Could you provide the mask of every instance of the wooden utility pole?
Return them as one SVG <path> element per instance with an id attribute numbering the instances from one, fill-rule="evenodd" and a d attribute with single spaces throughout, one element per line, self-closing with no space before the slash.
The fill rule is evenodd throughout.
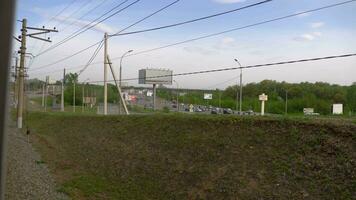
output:
<path id="1" fill-rule="evenodd" d="M 104 107 L 103 109 L 104 115 L 107 115 L 107 76 L 108 60 L 107 61 L 108 51 L 107 53 L 108 48 L 107 43 L 108 35 L 109 34 L 105 33 L 104 38 Z"/>
<path id="2" fill-rule="evenodd" d="M 18 41 L 21 42 L 21 45 L 19 53 L 20 53 L 20 63 L 18 79 L 18 96 L 17 117 L 17 127 L 21 129 L 22 128 L 23 120 L 24 98 L 24 87 L 25 67 L 26 45 L 26 37 L 28 36 L 32 38 L 37 39 L 48 42 L 52 42 L 49 39 L 37 37 L 39 35 L 45 34 L 51 32 L 59 32 L 54 28 L 53 30 L 49 29 L 41 28 L 28 27 L 27 24 L 27 19 L 23 19 L 22 21 L 21 36 L 18 37 L 20 38 L 14 38 Z M 27 34 L 28 29 L 29 30 L 34 30 L 39 31 L 39 32 Z"/>

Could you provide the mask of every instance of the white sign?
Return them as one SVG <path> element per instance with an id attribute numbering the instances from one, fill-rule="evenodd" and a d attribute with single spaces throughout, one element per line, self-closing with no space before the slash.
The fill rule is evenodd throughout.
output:
<path id="1" fill-rule="evenodd" d="M 304 114 L 313 114 L 314 112 L 314 108 L 304 108 L 303 111 Z"/>
<path id="2" fill-rule="evenodd" d="M 259 95 L 259 99 L 261 102 L 261 115 L 263 116 L 265 113 L 265 101 L 268 101 L 268 95 L 265 95 L 264 93 L 261 95 Z"/>
<path id="3" fill-rule="evenodd" d="M 268 95 L 265 95 L 264 93 L 261 95 L 259 95 L 259 100 L 262 101 L 268 101 Z"/>
<path id="4" fill-rule="evenodd" d="M 212 94 L 205 93 L 204 95 L 204 99 L 207 100 L 212 100 L 213 96 Z"/>
<path id="5" fill-rule="evenodd" d="M 343 114 L 343 104 L 333 104 L 333 114 L 339 115 Z"/>
<path id="6" fill-rule="evenodd" d="M 148 97 L 152 97 L 153 96 L 153 92 L 151 91 L 147 91 L 146 96 Z"/>

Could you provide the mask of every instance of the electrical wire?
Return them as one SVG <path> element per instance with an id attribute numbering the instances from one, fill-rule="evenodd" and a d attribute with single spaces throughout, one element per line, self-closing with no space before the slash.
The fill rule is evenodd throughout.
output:
<path id="1" fill-rule="evenodd" d="M 350 3 L 355 2 L 356 0 L 348 0 L 350 1 L 346 1 L 325 6 L 313 9 L 300 12 L 284 16 L 271 19 L 260 22 L 247 25 L 215 33 L 190 39 L 175 43 L 166 45 L 163 46 L 150 49 L 141 51 L 128 55 L 127 56 L 127 57 L 134 56 L 151 52 L 163 49 L 170 47 L 179 45 L 204 39 L 224 34 L 244 29 L 269 23 L 277 21 L 294 17 L 314 12 L 339 6 Z M 50 64 L 42 66 L 37 69 L 45 68 L 51 65 L 53 65 L 63 61 L 77 55 L 84 51 L 80 51 L 71 56 L 69 56 L 65 58 Z M 92 65 L 99 64 L 103 62 L 104 61 L 98 61 L 100 62 L 94 62 L 90 64 Z M 114 60 L 121 59 L 121 55 L 120 57 L 115 57 L 110 60 Z M 80 65 L 76 66 L 71 68 L 79 68 L 84 66 L 86 65 Z M 89 46 L 92 47 L 98 44 L 97 42 L 96 44 Z M 87 50 L 89 48 L 87 48 L 83 50 Z"/>
<path id="2" fill-rule="evenodd" d="M 85 17 L 91 13 L 95 10 L 102 6 L 107 0 L 102 0 L 101 2 L 94 7 L 89 10 L 82 15 L 76 20 L 69 24 L 60 30 L 63 32 L 69 27 L 78 23 L 78 21 L 83 19 Z"/>
<path id="3" fill-rule="evenodd" d="M 341 58 L 344 58 L 356 56 L 356 53 L 351 53 L 353 54 L 348 54 L 336 55 L 321 57 L 303 59 L 295 60 L 284 61 L 280 62 L 268 63 L 253 65 L 244 66 L 238 67 L 220 68 L 218 69 L 206 70 L 191 72 L 186 72 L 169 75 L 164 75 L 156 76 L 144 77 L 147 79 L 160 78 L 167 77 L 171 77 L 184 76 L 202 74 L 213 73 L 226 71 L 230 71 L 242 69 L 260 68 L 264 67 L 275 66 L 291 64 L 308 62 L 326 60 Z M 122 81 L 129 81 L 138 80 L 141 78 L 130 78 L 126 79 L 122 79 Z M 105 81 L 94 81 L 90 83 L 100 83 Z M 109 80 L 106 82 L 114 82 L 114 80 Z"/>
<path id="4" fill-rule="evenodd" d="M 206 35 L 186 40 L 154 48 L 137 52 L 126 56 L 127 57 L 134 56 L 151 52 L 171 47 L 200 40 L 212 37 L 217 36 L 236 31 L 261 25 L 290 18 L 323 10 L 339 6 L 350 3 L 355 2 L 356 0 L 348 0 L 350 1 L 346 1 L 321 7 L 296 13 L 284 16 L 271 19 L 239 27 L 219 32 Z M 121 59 L 121 55 L 120 57 L 114 57 L 110 59 L 112 60 L 116 60 Z M 98 62 L 93 62 L 91 65 L 102 63 L 104 61 L 100 61 Z M 83 66 L 85 65 L 81 65 L 79 66 Z"/>
<path id="5" fill-rule="evenodd" d="M 88 0 L 86 1 L 85 1 L 83 5 L 80 6 L 69 15 L 63 19 L 59 21 L 63 21 L 61 22 L 59 22 L 55 27 L 59 28 L 57 27 L 62 23 L 64 23 L 69 19 L 79 12 L 93 1 L 94 0 Z"/>
<path id="6" fill-rule="evenodd" d="M 137 3 L 141 1 L 142 0 L 137 0 L 122 8 L 117 11 L 116 11 L 103 19 L 102 20 L 101 18 L 114 10 L 118 8 L 122 5 L 128 1 L 129 0 L 125 0 L 101 16 L 97 18 L 91 22 L 72 34 L 61 41 L 50 47 L 42 52 L 41 52 L 36 56 L 40 56 L 69 41 L 81 34 L 101 23 L 114 16 L 118 14 L 132 6 Z M 100 18 L 101 20 L 97 22 L 96 22 L 95 21 L 99 20 Z"/>
<path id="7" fill-rule="evenodd" d="M 170 28 L 187 24 L 199 21 L 205 20 L 211 18 L 217 17 L 219 16 L 228 14 L 242 10 L 253 7 L 263 4 L 273 1 L 274 0 L 265 0 L 263 1 L 235 9 L 219 13 L 203 17 L 182 22 L 169 25 L 162 26 L 153 28 L 147 29 L 131 32 L 123 33 L 119 33 L 111 35 L 110 36 L 110 37 L 119 36 L 136 34 L 145 32 L 149 32 L 158 30 Z"/>
<path id="8" fill-rule="evenodd" d="M 78 0 L 74 0 L 72 1 L 59 12 L 54 16 L 50 18 L 50 20 L 46 22 L 46 24 L 51 22 L 51 21 L 55 19 L 59 16 L 66 10 L 76 2 Z"/>
<path id="9" fill-rule="evenodd" d="M 98 45 L 97 49 L 96 49 L 91 57 L 88 62 L 83 69 L 82 69 L 78 72 L 78 76 L 82 74 L 89 66 L 96 57 L 99 52 L 103 46 L 103 41 Z"/>
<path id="10" fill-rule="evenodd" d="M 172 6 L 180 1 L 181 0 L 175 0 L 175 1 L 165 6 L 154 12 L 143 18 L 128 26 L 117 32 L 118 33 L 122 32 L 130 28 L 155 15 Z M 68 59 L 85 51 L 93 47 L 103 41 L 103 40 L 100 41 L 94 44 L 71 55 L 54 62 L 46 65 L 41 66 L 37 68 L 32 69 L 35 70 L 46 68 L 63 61 Z"/>

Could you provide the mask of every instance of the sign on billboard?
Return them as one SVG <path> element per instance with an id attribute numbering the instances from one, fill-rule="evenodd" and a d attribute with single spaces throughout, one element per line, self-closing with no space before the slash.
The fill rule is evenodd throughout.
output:
<path id="1" fill-rule="evenodd" d="M 139 84 L 158 84 L 171 85 L 173 80 L 172 75 L 173 75 L 173 71 L 172 70 L 160 69 L 142 69 L 140 70 L 139 71 Z"/>
<path id="2" fill-rule="evenodd" d="M 204 99 L 207 100 L 212 100 L 213 96 L 212 94 L 206 93 L 204 95 Z"/>

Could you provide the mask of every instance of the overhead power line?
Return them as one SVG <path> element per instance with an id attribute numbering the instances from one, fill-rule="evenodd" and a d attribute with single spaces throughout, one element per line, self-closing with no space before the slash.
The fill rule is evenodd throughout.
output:
<path id="1" fill-rule="evenodd" d="M 125 0 L 116 6 L 112 9 L 101 16 L 97 18 L 77 31 L 72 34 L 56 44 L 41 52 L 37 55 L 35 56 L 40 56 L 69 41 L 81 34 L 101 23 L 114 16 L 118 14 L 135 4 L 141 1 L 142 0 L 137 0 L 122 8 L 117 11 L 116 11 L 103 19 L 102 20 L 101 18 L 119 7 L 128 1 L 129 0 Z M 97 22 L 94 22 L 98 20 L 99 20 L 100 18 L 101 20 Z"/>
<path id="2" fill-rule="evenodd" d="M 350 1 L 346 1 L 325 6 L 300 12 L 284 16 L 271 19 L 239 27 L 219 32 L 206 35 L 186 40 L 154 48 L 146 50 L 136 52 L 126 56 L 127 57 L 134 56 L 151 52 L 171 47 L 179 45 L 196 41 L 212 37 L 217 36 L 236 31 L 261 25 L 270 23 L 302 15 L 327 9 L 343 5 L 350 3 L 355 2 L 356 0 L 348 0 Z M 65 60 L 67 59 L 62 59 L 61 61 L 52 63 L 41 67 L 48 67 L 48 66 L 56 64 Z M 94 62 L 89 65 L 101 64 L 104 61 L 100 61 L 98 62 Z M 86 65 L 78 65 L 71 68 L 74 69 L 79 68 L 84 66 Z M 110 60 L 116 60 L 121 59 L 121 55 L 120 57 L 115 57 Z M 91 46 L 92 47 L 99 43 L 97 43 Z M 78 55 L 79 53 L 75 54 Z M 73 55 L 74 56 L 69 56 L 71 57 L 75 56 Z"/>
<path id="3" fill-rule="evenodd" d="M 48 23 L 55 19 L 59 16 L 66 10 L 76 2 L 78 0 L 74 0 L 72 1 L 68 4 L 61 10 L 55 15 L 49 19 L 50 20 L 45 23 Z"/>
<path id="4" fill-rule="evenodd" d="M 253 7 L 266 3 L 273 1 L 274 0 L 266 0 L 264 1 L 252 4 L 242 7 L 227 11 L 211 15 L 199 18 L 186 21 L 169 25 L 152 28 L 143 30 L 125 33 L 118 33 L 111 35 L 109 35 L 110 37 L 117 36 L 129 35 L 141 33 L 145 32 L 149 32 L 158 30 L 163 29 L 170 28 L 178 26 L 204 20 L 211 18 L 217 17 L 223 15 L 235 12 L 245 9 Z"/>
<path id="5" fill-rule="evenodd" d="M 96 50 L 95 50 L 93 54 L 86 65 L 85 64 L 84 68 L 79 71 L 79 75 L 81 75 L 88 67 L 96 57 L 97 55 L 100 51 L 103 46 L 104 42 L 102 40 L 101 42 L 98 46 Z"/>
<path id="6" fill-rule="evenodd" d="M 65 23 L 68 19 L 72 18 L 75 14 L 79 13 L 79 12 L 93 1 L 94 0 L 89 0 L 85 1 L 83 5 L 80 6 L 69 15 L 63 19 L 58 19 L 58 21 L 61 21 L 55 26 L 58 27 L 61 23 Z"/>
<path id="7" fill-rule="evenodd" d="M 126 56 L 127 57 L 129 57 L 147 53 L 179 45 L 196 41 L 212 37 L 221 35 L 232 32 L 249 28 L 278 21 L 298 16 L 327 9 L 339 6 L 350 3 L 355 2 L 356 0 L 348 0 L 350 1 L 346 1 L 321 7 L 309 10 L 296 13 L 284 16 L 262 21 L 260 22 L 247 25 L 219 32 L 206 35 L 186 40 L 166 45 L 146 50 L 136 52 Z M 121 59 L 121 55 L 120 57 L 115 57 L 110 60 L 116 60 Z M 92 65 L 101 63 L 102 61 L 98 62 L 95 62 L 90 65 Z M 82 66 L 84 65 L 79 65 Z"/>
<path id="8" fill-rule="evenodd" d="M 136 25 L 161 12 L 179 2 L 181 0 L 175 0 L 175 1 L 165 6 L 154 12 L 143 18 L 128 26 L 117 32 L 118 33 L 122 32 Z M 59 63 L 70 58 L 79 54 L 95 46 L 103 41 L 103 39 L 94 44 L 73 54 L 61 59 L 49 64 L 41 66 L 37 68 L 32 69 L 35 70 L 46 68 L 58 63 Z"/>
<path id="9" fill-rule="evenodd" d="M 102 0 L 101 2 L 86 12 L 82 15 L 76 20 L 75 20 L 71 23 L 66 26 L 62 29 L 61 30 L 62 32 L 66 30 L 69 27 L 78 23 L 78 21 L 83 19 L 83 18 L 87 16 L 94 11 L 103 5 L 107 0 Z"/>
<path id="10" fill-rule="evenodd" d="M 126 56 L 127 57 L 143 54 L 163 49 L 170 47 L 179 45 L 196 41 L 212 37 L 217 36 L 236 31 L 261 25 L 290 18 L 310 13 L 330 8 L 339 6 L 353 2 L 355 2 L 356 0 L 348 0 L 350 1 L 346 1 L 321 7 L 319 8 L 309 10 L 300 12 L 297 13 L 271 19 L 243 26 L 219 32 L 206 35 L 186 40 L 166 45 L 146 50 L 136 52 Z M 121 59 L 121 55 L 120 57 L 115 57 L 111 59 L 114 60 Z M 98 63 L 94 63 L 92 64 L 96 64 Z"/>
<path id="11" fill-rule="evenodd" d="M 303 59 L 295 60 L 284 61 L 280 62 L 268 63 L 254 65 L 250 65 L 239 67 L 220 68 L 218 69 L 206 70 L 190 72 L 186 72 L 169 75 L 154 76 L 146 77 L 146 78 L 150 79 L 154 78 L 171 77 L 184 76 L 202 74 L 213 73 L 226 71 L 230 71 L 243 69 L 260 68 L 264 67 L 275 66 L 291 64 L 308 62 L 326 60 L 341 58 L 344 58 L 356 56 L 356 53 L 351 53 L 353 54 L 348 54 L 336 55 L 321 57 Z M 130 78 L 126 79 L 122 79 L 122 81 L 130 81 L 139 80 L 139 78 Z M 104 81 L 91 81 L 93 82 L 88 82 L 91 83 L 100 83 Z M 110 80 L 107 82 L 114 82 L 114 80 Z"/>

